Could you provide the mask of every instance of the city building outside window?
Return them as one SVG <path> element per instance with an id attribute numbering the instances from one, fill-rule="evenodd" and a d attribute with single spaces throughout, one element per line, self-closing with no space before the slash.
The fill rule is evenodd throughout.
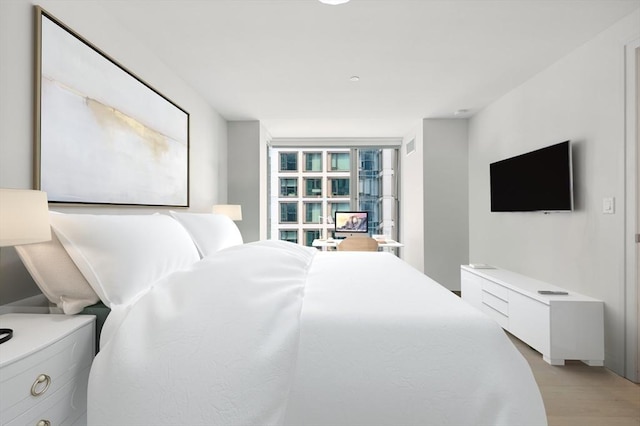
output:
<path id="1" fill-rule="evenodd" d="M 349 178 L 329 178 L 330 192 L 329 197 L 350 197 L 350 192 L 349 188 L 350 180 Z"/>
<path id="2" fill-rule="evenodd" d="M 305 197 L 322 197 L 322 177 L 315 177 L 313 178 L 304 178 L 305 186 Z"/>
<path id="3" fill-rule="evenodd" d="M 305 167 L 304 172 L 322 172 L 322 152 L 304 152 L 305 163 Z"/>
<path id="4" fill-rule="evenodd" d="M 304 245 L 310 247 L 315 239 L 317 239 L 321 238 L 321 230 L 319 229 L 305 229 L 304 232 Z"/>
<path id="5" fill-rule="evenodd" d="M 321 223 L 322 207 L 322 203 L 318 202 L 304 202 L 305 214 L 305 223 L 312 223 L 316 224 Z"/>
<path id="6" fill-rule="evenodd" d="M 298 193 L 298 178 L 280 178 L 280 197 L 297 197 Z"/>
<path id="7" fill-rule="evenodd" d="M 329 152 L 329 165 L 330 163 L 329 170 L 332 171 L 350 171 L 350 152 Z"/>
<path id="8" fill-rule="evenodd" d="M 333 219 L 336 211 L 367 211 L 369 215 L 369 234 L 386 234 L 393 239 L 397 234 L 396 221 L 398 205 L 397 194 L 397 148 L 311 148 L 271 147 L 269 151 L 269 237 L 311 246 L 314 239 L 332 237 L 334 229 Z M 357 166 L 357 170 L 350 169 L 352 164 Z"/>
<path id="9" fill-rule="evenodd" d="M 280 223 L 298 223 L 298 202 L 281 202 L 280 205 Z"/>
<path id="10" fill-rule="evenodd" d="M 351 206 L 349 202 L 329 202 L 328 205 L 329 206 L 328 211 L 328 216 L 333 220 L 335 219 L 335 215 L 336 211 L 352 211 Z"/>
<path id="11" fill-rule="evenodd" d="M 298 230 L 294 229 L 295 230 L 280 230 L 279 235 L 279 239 L 283 241 L 287 241 L 293 243 L 298 243 Z"/>
<path id="12" fill-rule="evenodd" d="M 298 156 L 298 152 L 280 152 L 280 171 L 294 172 L 298 170 L 297 164 Z"/>

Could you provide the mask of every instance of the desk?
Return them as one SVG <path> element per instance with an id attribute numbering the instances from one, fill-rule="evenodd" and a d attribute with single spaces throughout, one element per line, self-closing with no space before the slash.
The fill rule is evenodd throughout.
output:
<path id="1" fill-rule="evenodd" d="M 321 239 L 316 239 L 312 242 L 312 246 L 321 248 L 324 250 L 331 248 L 336 249 L 341 240 L 340 238 L 335 240 L 331 239 L 327 240 Z M 393 240 L 388 239 L 383 242 L 378 241 L 378 247 L 383 249 L 388 248 L 399 248 L 405 246 L 400 243 Z"/>

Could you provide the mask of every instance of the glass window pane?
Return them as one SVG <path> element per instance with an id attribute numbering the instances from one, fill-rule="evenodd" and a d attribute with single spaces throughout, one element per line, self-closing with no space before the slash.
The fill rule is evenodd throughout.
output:
<path id="1" fill-rule="evenodd" d="M 305 171 L 311 172 L 309 171 L 317 172 L 322 171 L 322 153 L 305 153 Z"/>
<path id="2" fill-rule="evenodd" d="M 311 247 L 314 240 L 320 238 L 320 231 L 319 229 L 315 229 L 313 230 L 304 230 L 304 244 L 307 246 Z"/>
<path id="3" fill-rule="evenodd" d="M 297 223 L 298 221 L 297 215 L 298 203 L 280 203 L 280 223 Z"/>
<path id="4" fill-rule="evenodd" d="M 321 223 L 321 215 L 322 203 L 304 203 L 305 213 L 305 223 Z"/>
<path id="5" fill-rule="evenodd" d="M 298 231 L 296 230 L 280 230 L 280 232 L 279 239 L 285 241 L 296 243 L 298 242 Z"/>
<path id="6" fill-rule="evenodd" d="M 322 178 L 305 178 L 305 197 L 318 197 L 322 196 Z"/>
<path id="7" fill-rule="evenodd" d="M 330 181 L 330 195 L 328 196 L 335 197 L 349 197 L 349 184 L 350 178 L 332 178 L 328 181 Z"/>
<path id="8" fill-rule="evenodd" d="M 387 172 L 386 174 L 383 159 L 384 151 L 380 149 L 358 149 L 358 161 L 359 165 L 358 176 L 358 202 L 357 210 L 369 211 L 369 231 L 373 234 L 384 233 L 383 220 L 386 213 L 388 222 L 393 224 L 392 211 L 392 203 L 394 195 L 391 184 L 388 179 L 394 174 L 388 172 L 391 166 L 390 161 L 386 168 Z M 387 180 L 388 192 L 383 191 L 383 183 Z"/>
<path id="9" fill-rule="evenodd" d="M 297 152 L 280 152 L 280 171 L 297 171 L 297 159 L 298 155 Z"/>
<path id="10" fill-rule="evenodd" d="M 331 171 L 350 171 L 350 153 L 346 152 L 341 153 L 337 153 L 329 153 L 329 167 Z"/>
<path id="11" fill-rule="evenodd" d="M 349 202 L 331 202 L 333 203 L 329 203 L 330 212 L 330 216 L 331 218 L 335 218 L 335 212 L 338 211 L 350 211 L 352 210 Z"/>
<path id="12" fill-rule="evenodd" d="M 280 197 L 296 197 L 298 193 L 298 178 L 280 178 Z"/>

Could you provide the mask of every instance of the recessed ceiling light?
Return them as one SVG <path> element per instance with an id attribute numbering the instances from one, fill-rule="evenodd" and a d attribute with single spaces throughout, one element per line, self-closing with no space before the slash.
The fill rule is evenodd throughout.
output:
<path id="1" fill-rule="evenodd" d="M 350 0 L 318 0 L 322 3 L 330 5 L 337 5 L 346 3 Z"/>
<path id="2" fill-rule="evenodd" d="M 454 115 L 456 115 L 456 116 L 465 114 L 469 112 L 469 110 L 465 109 L 460 109 L 456 111 L 455 110 Z"/>
<path id="3" fill-rule="evenodd" d="M 355 75 L 350 77 L 350 81 L 355 82 L 359 81 L 360 79 L 360 77 Z"/>

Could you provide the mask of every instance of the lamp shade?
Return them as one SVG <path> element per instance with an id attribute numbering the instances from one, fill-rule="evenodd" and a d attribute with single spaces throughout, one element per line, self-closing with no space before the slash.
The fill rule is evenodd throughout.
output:
<path id="1" fill-rule="evenodd" d="M 34 243 L 51 240 L 51 235 L 48 208 L 47 196 L 45 192 L 34 190 L 6 189 L 0 189 L 0 247 L 11 246 Z"/>
<path id="2" fill-rule="evenodd" d="M 226 204 L 224 205 L 214 205 L 212 211 L 216 214 L 221 214 L 227 216 L 235 221 L 242 221 L 242 216 L 241 205 L 232 205 Z"/>

